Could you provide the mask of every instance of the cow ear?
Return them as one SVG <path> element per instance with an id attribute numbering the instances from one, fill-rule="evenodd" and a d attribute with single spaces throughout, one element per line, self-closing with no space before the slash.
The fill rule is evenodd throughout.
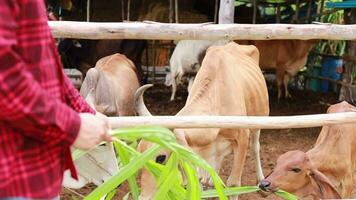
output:
<path id="1" fill-rule="evenodd" d="M 334 186 L 328 178 L 322 173 L 316 169 L 312 169 L 308 174 L 311 180 L 313 189 L 316 194 L 317 194 L 318 198 L 323 199 L 341 199 L 341 197 L 340 195 Z"/>

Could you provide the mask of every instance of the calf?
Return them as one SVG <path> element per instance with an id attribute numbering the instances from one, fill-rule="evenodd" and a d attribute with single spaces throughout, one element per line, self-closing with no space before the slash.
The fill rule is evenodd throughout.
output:
<path id="1" fill-rule="evenodd" d="M 176 116 L 203 115 L 219 115 L 238 116 L 243 115 L 264 116 L 269 114 L 269 109 L 268 96 L 266 84 L 261 71 L 258 65 L 259 52 L 254 46 L 239 45 L 233 42 L 223 46 L 215 46 L 209 48 L 203 61 L 201 68 L 198 72 L 185 105 Z M 259 138 L 260 130 L 237 129 L 215 128 L 197 128 L 193 129 L 175 129 L 174 131 L 180 143 L 188 146 L 205 160 L 218 171 L 220 170 L 224 157 L 232 152 L 234 156 L 232 170 L 227 182 L 228 185 L 240 186 L 242 172 L 249 144 L 249 138 L 251 137 L 254 153 L 256 160 L 256 168 L 258 180 L 263 179 L 263 175 L 259 155 Z M 155 191 L 155 186 L 153 178 L 144 170 L 141 179 L 142 188 L 141 199 L 150 199 Z M 147 86 L 143 86 L 137 91 L 135 97 L 136 112 L 140 115 L 151 115 L 144 104 L 142 95 Z M 205 172 L 200 171 L 201 182 L 206 185 L 212 185 L 209 174 Z M 168 152 L 163 152 L 156 157 L 156 161 L 162 163 L 167 160 Z M 139 150 L 143 151 L 152 145 L 142 140 L 139 145 Z"/>
<path id="2" fill-rule="evenodd" d="M 259 64 L 262 70 L 271 69 L 275 69 L 277 78 L 278 98 L 282 97 L 284 91 L 284 98 L 290 98 L 291 96 L 289 92 L 288 87 L 289 80 L 299 72 L 302 67 L 306 64 L 309 52 L 318 41 L 316 40 L 260 40 L 255 40 L 253 41 L 236 41 L 240 44 L 246 44 L 255 45 L 258 49 L 260 53 L 260 62 Z"/>
<path id="3" fill-rule="evenodd" d="M 183 77 L 185 74 L 188 78 L 188 92 L 189 92 L 194 80 L 196 74 L 200 68 L 202 61 L 205 55 L 205 53 L 209 46 L 216 45 L 222 45 L 227 43 L 229 41 L 220 41 L 198 40 L 180 40 L 177 44 L 174 50 L 170 59 L 170 72 L 166 76 L 166 80 L 165 84 L 168 86 L 172 85 L 172 90 L 171 101 L 175 99 L 176 89 L 177 91 L 177 85 L 180 84 Z"/>
<path id="4" fill-rule="evenodd" d="M 269 176 L 260 182 L 259 186 L 262 190 L 274 192 L 278 189 L 282 189 L 295 194 L 301 198 L 309 196 L 313 196 L 314 199 L 347 198 L 351 197 L 353 186 L 353 174 L 356 168 L 356 124 L 342 124 L 340 125 L 333 125 L 323 126 L 318 138 L 313 148 L 305 153 L 301 151 L 291 151 L 284 154 L 279 157 L 275 168 Z M 356 108 L 346 102 L 341 103 L 330 106 L 327 112 L 332 113 L 356 111 Z"/>

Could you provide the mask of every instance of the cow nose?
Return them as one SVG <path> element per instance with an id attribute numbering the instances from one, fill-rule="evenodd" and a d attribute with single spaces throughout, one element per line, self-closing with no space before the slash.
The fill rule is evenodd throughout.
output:
<path id="1" fill-rule="evenodd" d="M 266 180 L 262 180 L 259 185 L 259 188 L 264 191 L 267 191 L 269 186 L 272 184 L 270 182 Z"/>

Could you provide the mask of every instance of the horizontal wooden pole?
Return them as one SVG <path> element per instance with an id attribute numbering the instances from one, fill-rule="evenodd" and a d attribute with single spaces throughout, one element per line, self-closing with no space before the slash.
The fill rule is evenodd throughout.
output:
<path id="1" fill-rule="evenodd" d="M 248 117 L 244 116 L 173 116 L 127 117 L 110 117 L 109 119 L 112 128 L 132 127 L 146 125 L 156 125 L 171 128 L 248 128 L 271 129 L 301 128 L 312 127 L 317 127 L 327 125 L 345 123 L 356 123 L 356 112 L 350 112 L 346 113 L 321 114 L 311 115 L 287 116 L 273 116 L 269 117 L 251 116 Z"/>
<path id="2" fill-rule="evenodd" d="M 350 84 L 342 81 L 338 81 L 330 78 L 319 76 L 307 76 L 308 78 L 313 79 L 318 79 L 327 81 L 337 84 L 353 89 L 355 89 L 356 87 L 356 85 Z"/>
<path id="3" fill-rule="evenodd" d="M 55 21 L 50 21 L 49 23 L 54 37 L 59 38 L 105 39 L 136 39 L 159 40 L 180 40 L 184 39 L 211 40 L 229 39 L 230 40 L 248 40 L 246 39 L 257 40 L 286 39 L 299 39 L 303 40 L 314 39 L 345 40 L 356 40 L 356 25 L 343 25 L 321 24 L 306 24 L 302 25 L 292 24 L 257 24 L 253 25 L 249 24 L 213 24 L 209 23 L 203 24 L 182 24 L 147 22 L 99 23 L 91 22 Z"/>

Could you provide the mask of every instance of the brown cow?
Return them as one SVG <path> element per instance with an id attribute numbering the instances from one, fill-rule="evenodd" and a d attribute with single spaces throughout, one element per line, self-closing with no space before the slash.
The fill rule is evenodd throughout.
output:
<path id="1" fill-rule="evenodd" d="M 259 184 L 260 188 L 266 191 L 274 191 L 278 189 L 282 189 L 295 194 L 301 198 L 311 196 L 315 199 L 329 199 L 350 198 L 352 193 L 353 185 L 353 174 L 356 168 L 356 124 L 343 124 L 335 125 L 323 126 L 318 138 L 313 148 L 305 153 L 301 151 L 291 151 L 284 154 L 279 157 L 275 168 L 269 176 Z M 332 113 L 356 111 L 356 108 L 346 102 L 341 103 L 330 106 L 327 112 Z"/>
<path id="2" fill-rule="evenodd" d="M 135 91 L 139 88 L 139 82 L 135 71 L 135 67 L 131 60 L 130 60 L 124 55 L 117 53 L 100 59 L 96 64 L 95 68 L 88 69 L 87 75 L 83 82 L 80 92 L 83 97 L 85 97 L 89 94 L 90 90 L 94 89 L 94 105 L 96 110 L 108 116 L 130 116 L 135 114 L 133 103 Z"/>
<path id="3" fill-rule="evenodd" d="M 284 90 L 284 98 L 290 98 L 291 96 L 288 90 L 288 84 L 290 79 L 297 74 L 302 67 L 306 64 L 309 52 L 318 41 L 316 40 L 256 40 L 254 41 L 235 41 L 241 44 L 246 44 L 255 45 L 258 49 L 260 53 L 260 66 L 262 70 L 271 69 L 275 69 L 276 71 L 278 92 L 278 98 L 282 98 L 283 88 Z"/>
<path id="4" fill-rule="evenodd" d="M 230 116 L 239 115 L 245 115 L 264 116 L 269 114 L 269 107 L 267 87 L 262 73 L 258 65 L 259 52 L 254 46 L 240 45 L 232 42 L 222 46 L 214 46 L 209 48 L 203 61 L 201 68 L 197 74 L 185 105 L 176 116 L 201 115 L 226 115 Z M 199 128 L 194 129 L 175 129 L 174 131 L 178 140 L 183 144 L 187 145 L 204 159 L 219 172 L 224 157 L 232 152 L 234 156 L 232 170 L 227 182 L 228 185 L 240 185 L 242 172 L 249 143 L 249 138 L 251 133 L 253 149 L 256 157 L 256 166 L 257 176 L 260 181 L 263 177 L 259 154 L 259 138 L 260 130 L 236 129 L 212 128 Z M 155 186 L 153 178 L 148 173 L 144 171 L 141 178 L 142 190 L 141 195 L 141 199 L 150 199 L 155 191 Z M 150 115 L 143 101 L 142 95 L 147 86 L 143 86 L 136 92 L 135 99 L 136 112 L 140 115 Z M 212 185 L 209 174 L 200 171 L 199 175 L 202 183 L 206 185 Z M 164 163 L 167 158 L 169 152 L 163 152 L 156 157 L 156 162 Z M 143 151 L 151 145 L 143 140 L 139 145 L 139 150 Z"/>

